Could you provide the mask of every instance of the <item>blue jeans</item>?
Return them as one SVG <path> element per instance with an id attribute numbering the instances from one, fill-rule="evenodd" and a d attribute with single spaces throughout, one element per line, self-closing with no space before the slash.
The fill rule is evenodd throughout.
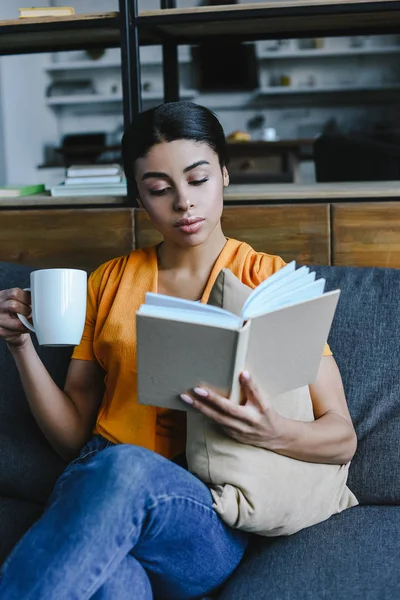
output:
<path id="1" fill-rule="evenodd" d="M 212 498 L 208 487 L 183 468 L 155 453 L 134 445 L 115 445 L 96 435 L 83 448 L 79 457 L 69 465 L 57 482 L 44 514 L 25 535 L 9 556 L 0 574 L 0 600 L 152 600 L 186 600 L 198 598 L 213 592 L 226 580 L 240 562 L 248 542 L 248 535 L 225 525 L 212 508 Z"/>

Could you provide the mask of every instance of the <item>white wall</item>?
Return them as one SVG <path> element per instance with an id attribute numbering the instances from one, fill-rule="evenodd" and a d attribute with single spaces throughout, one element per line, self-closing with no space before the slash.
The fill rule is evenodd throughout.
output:
<path id="1" fill-rule="evenodd" d="M 1 79 L 0 82 L 0 186 L 4 186 L 6 183 L 6 173 L 5 156 L 4 133 L 4 128 L 2 115 L 1 102 L 2 93 L 1 92 Z"/>
<path id="2" fill-rule="evenodd" d="M 36 168 L 42 161 L 44 144 L 57 139 L 57 121 L 44 105 L 44 92 L 46 84 L 46 79 L 43 69 L 43 64 L 47 60 L 47 55 L 33 55 L 0 56 L 0 111 L 1 127 L 4 147 L 3 158 L 3 184 L 10 185 L 17 185 L 23 183 L 37 183 L 38 179 Z M 18 17 L 18 4 L 13 0 L 2 0 L 0 6 L 0 19 L 12 19 Z M 37 7 L 50 5 L 46 0 L 40 0 L 30 4 Z"/>
<path id="3" fill-rule="evenodd" d="M 5 152 L 5 158 L 6 180 L 8 185 L 38 182 L 37 166 L 43 161 L 43 155 L 44 145 L 57 143 L 58 137 L 58 125 L 54 114 L 44 104 L 44 93 L 46 85 L 46 79 L 43 66 L 47 59 L 46 55 L 33 55 L 11 56 L 1 57 L 0 72 L 2 98 L 1 96 L 3 132 Z"/>

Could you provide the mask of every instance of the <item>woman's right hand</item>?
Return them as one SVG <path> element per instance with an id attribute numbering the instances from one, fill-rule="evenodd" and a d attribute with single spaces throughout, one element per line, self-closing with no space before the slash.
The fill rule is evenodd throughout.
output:
<path id="1" fill-rule="evenodd" d="M 0 339 L 2 339 L 9 345 L 15 347 L 21 347 L 28 343 L 30 339 L 29 331 L 21 322 L 17 315 L 19 313 L 27 317 L 31 315 L 30 293 L 18 288 L 7 289 L 0 291 Z"/>

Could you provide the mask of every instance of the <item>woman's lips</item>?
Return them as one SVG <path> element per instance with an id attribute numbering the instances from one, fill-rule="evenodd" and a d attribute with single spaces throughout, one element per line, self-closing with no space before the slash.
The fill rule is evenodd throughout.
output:
<path id="1" fill-rule="evenodd" d="M 198 217 L 192 217 L 194 218 L 181 219 L 175 223 L 175 227 L 179 229 L 182 233 L 193 234 L 199 232 L 205 220 L 204 218 Z"/>

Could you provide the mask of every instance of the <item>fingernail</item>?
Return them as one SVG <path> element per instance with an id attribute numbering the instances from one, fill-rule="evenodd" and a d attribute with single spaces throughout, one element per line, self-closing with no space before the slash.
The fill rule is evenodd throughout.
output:
<path id="1" fill-rule="evenodd" d="M 193 404 L 193 400 L 189 395 L 185 394 L 181 394 L 180 397 L 183 401 L 189 404 Z"/>
<path id="2" fill-rule="evenodd" d="M 245 370 L 242 373 L 242 378 L 246 380 L 247 381 L 251 380 L 250 379 L 250 375 L 249 371 Z"/>
<path id="3" fill-rule="evenodd" d="M 195 387 L 194 390 L 195 393 L 200 396 L 205 398 L 209 396 L 209 394 L 207 390 L 203 388 L 199 387 Z"/>

